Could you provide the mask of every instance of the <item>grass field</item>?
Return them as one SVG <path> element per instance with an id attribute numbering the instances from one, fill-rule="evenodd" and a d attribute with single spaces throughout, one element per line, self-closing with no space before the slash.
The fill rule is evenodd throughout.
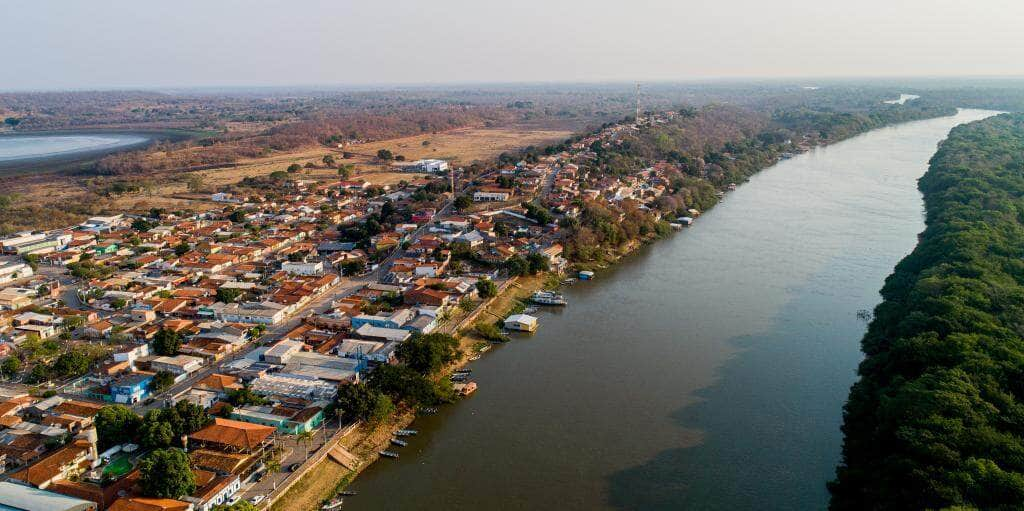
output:
<path id="1" fill-rule="evenodd" d="M 130 456 L 126 455 L 122 455 L 112 459 L 104 468 L 103 473 L 108 474 L 115 477 L 119 477 L 131 471 L 134 465 L 131 463 Z"/>

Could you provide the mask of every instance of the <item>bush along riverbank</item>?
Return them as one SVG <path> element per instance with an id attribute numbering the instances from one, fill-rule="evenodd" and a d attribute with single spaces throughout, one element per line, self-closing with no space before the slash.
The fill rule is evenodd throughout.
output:
<path id="1" fill-rule="evenodd" d="M 926 227 L 915 250 L 898 264 L 881 291 L 883 299 L 863 340 L 865 357 L 845 408 L 844 445 L 836 479 L 830 485 L 832 510 L 896 509 L 1020 509 L 1024 500 L 1024 249 L 1024 114 L 1006 114 L 954 128 L 939 148 L 919 185 L 926 206 Z"/>

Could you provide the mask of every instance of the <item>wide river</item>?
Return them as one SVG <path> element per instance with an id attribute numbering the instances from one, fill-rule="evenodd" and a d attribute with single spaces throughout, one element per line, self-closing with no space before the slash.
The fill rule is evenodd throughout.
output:
<path id="1" fill-rule="evenodd" d="M 471 366 L 480 391 L 437 415 L 418 418 L 413 427 L 420 430 L 396 461 L 383 459 L 364 472 L 351 487 L 360 494 L 345 501 L 346 510 L 458 509 L 671 510 L 823 509 L 827 503 L 827 484 L 840 455 L 842 408 L 860 360 L 859 342 L 866 325 L 856 312 L 876 306 L 881 285 L 896 263 L 912 249 L 923 226 L 921 197 L 915 187 L 938 143 L 956 125 L 995 114 L 987 111 L 963 110 L 956 115 L 881 129 L 783 161 L 755 176 L 688 229 L 639 252 L 593 280 L 567 289 L 569 308 L 541 312 L 539 332 L 497 347 Z"/>
<path id="2" fill-rule="evenodd" d="M 141 144 L 149 140 L 146 136 L 126 134 L 112 133 L 108 134 L 50 135 L 8 135 L 0 136 L 0 162 L 7 162 L 72 155 L 85 152 L 109 151 L 120 148 Z"/>

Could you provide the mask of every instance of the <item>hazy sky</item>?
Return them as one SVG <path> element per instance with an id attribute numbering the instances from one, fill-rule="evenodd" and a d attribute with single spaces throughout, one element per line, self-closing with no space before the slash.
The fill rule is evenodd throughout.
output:
<path id="1" fill-rule="evenodd" d="M 195 0 L 0 0 L 0 90 L 73 88 L 487 82 L 683 80 L 719 77 L 1024 75 L 1024 0 L 456 0 L 335 0 L 331 1 Z"/>

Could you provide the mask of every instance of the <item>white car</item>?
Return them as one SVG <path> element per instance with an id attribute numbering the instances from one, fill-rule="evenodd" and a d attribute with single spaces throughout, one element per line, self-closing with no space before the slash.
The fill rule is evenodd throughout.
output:
<path id="1" fill-rule="evenodd" d="M 260 504 L 262 502 L 266 499 L 266 495 L 256 495 L 258 496 L 251 497 L 249 500 L 251 504 L 256 505 Z"/>

